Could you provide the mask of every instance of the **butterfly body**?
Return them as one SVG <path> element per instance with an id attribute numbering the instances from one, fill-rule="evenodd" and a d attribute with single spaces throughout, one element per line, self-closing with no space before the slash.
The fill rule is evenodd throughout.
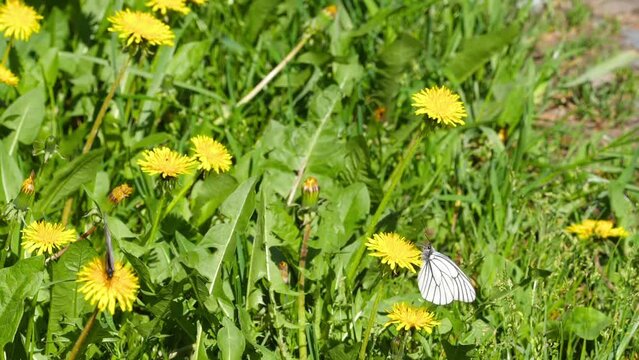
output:
<path id="1" fill-rule="evenodd" d="M 422 253 L 423 265 L 418 275 L 418 284 L 422 297 L 426 300 L 435 304 L 440 305 L 448 304 L 455 300 L 466 302 L 473 302 L 476 297 L 475 291 L 469 279 L 463 272 L 451 259 L 432 248 L 431 244 L 427 244 Z"/>

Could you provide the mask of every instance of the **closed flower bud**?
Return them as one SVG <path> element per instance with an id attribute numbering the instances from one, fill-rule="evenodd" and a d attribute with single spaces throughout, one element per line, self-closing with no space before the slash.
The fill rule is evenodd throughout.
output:
<path id="1" fill-rule="evenodd" d="M 311 208 L 316 206 L 318 201 L 319 195 L 319 185 L 317 179 L 314 177 L 309 177 L 304 181 L 303 186 L 303 194 L 302 203 L 303 207 Z"/>
<path id="2" fill-rule="evenodd" d="M 19 193 L 15 200 L 13 201 L 16 208 L 21 211 L 26 211 L 30 205 L 31 201 L 33 198 L 35 191 L 35 172 L 31 170 L 30 176 L 26 179 L 23 182 Z"/>
<path id="3" fill-rule="evenodd" d="M 129 184 L 124 183 L 114 188 L 109 195 L 109 200 L 112 204 L 116 205 L 118 204 L 128 197 L 133 193 L 133 188 L 128 185 Z"/>

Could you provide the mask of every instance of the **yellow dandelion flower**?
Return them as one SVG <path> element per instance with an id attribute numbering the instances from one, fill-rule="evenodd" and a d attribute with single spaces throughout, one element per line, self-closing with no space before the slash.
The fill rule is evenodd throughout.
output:
<path id="1" fill-rule="evenodd" d="M 151 0 L 146 3 L 146 7 L 147 6 L 151 7 L 153 11 L 159 11 L 162 15 L 166 15 L 167 11 L 173 11 L 178 12 L 183 14 L 187 14 L 191 11 L 186 5 L 186 0 Z"/>
<path id="2" fill-rule="evenodd" d="M 191 138 L 191 141 L 194 146 L 193 150 L 195 153 L 195 157 L 200 163 L 198 168 L 208 171 L 213 170 L 217 173 L 227 172 L 230 168 L 232 163 L 231 162 L 232 157 L 225 146 L 208 136 L 199 135 Z"/>
<path id="3" fill-rule="evenodd" d="M 98 257 L 93 260 L 82 268 L 78 273 L 78 282 L 84 284 L 80 287 L 79 291 L 84 294 L 85 299 L 93 305 L 96 305 L 100 311 L 108 310 L 109 313 L 115 314 L 116 302 L 122 311 L 131 311 L 139 288 L 139 282 L 137 277 L 129 265 L 118 261 L 115 262 L 113 275 L 110 279 L 107 274 L 104 260 Z"/>
<path id="4" fill-rule="evenodd" d="M 6 3 L 0 6 L 0 31 L 3 31 L 4 35 L 9 38 L 21 40 L 28 40 L 32 34 L 39 32 L 40 28 L 39 20 L 43 17 L 37 13 L 34 8 L 25 4 L 18 0 L 8 0 Z"/>
<path id="5" fill-rule="evenodd" d="M 467 116 L 464 106 L 460 99 L 459 95 L 455 94 L 445 87 L 435 87 L 429 88 L 425 88 L 412 96 L 413 103 L 412 106 L 416 108 L 415 113 L 417 115 L 425 114 L 439 124 L 443 123 L 445 125 L 454 127 L 465 123 L 463 118 Z"/>
<path id="6" fill-rule="evenodd" d="M 38 222 L 33 222 L 22 231 L 23 235 L 22 246 L 29 252 L 34 252 L 38 255 L 46 253 L 49 254 L 66 245 L 76 240 L 77 236 L 76 231 L 73 229 L 66 230 L 63 225 L 55 223 L 50 223 L 43 221 Z"/>
<path id="7" fill-rule="evenodd" d="M 19 82 L 19 78 L 10 70 L 3 65 L 0 64 L 0 82 L 13 87 L 17 86 Z"/>
<path id="8" fill-rule="evenodd" d="M 132 11 L 128 9 L 117 12 L 114 15 L 108 18 L 112 25 L 108 31 L 119 33 L 118 38 L 125 40 L 126 47 L 132 44 L 166 45 L 171 47 L 174 43 L 174 35 L 169 26 L 156 18 L 152 14 L 138 11 Z"/>
<path id="9" fill-rule="evenodd" d="M 576 234 L 579 238 L 583 240 L 594 237 L 605 239 L 605 238 L 626 237 L 629 235 L 623 227 L 614 227 L 613 222 L 608 220 L 596 220 L 586 219 L 580 223 L 571 225 L 565 229 L 568 233 Z"/>
<path id="10" fill-rule="evenodd" d="M 382 263 L 389 265 L 393 271 L 396 267 L 400 267 L 405 268 L 414 273 L 416 267 L 422 266 L 421 251 L 415 245 L 409 242 L 403 237 L 395 233 L 378 233 L 369 238 L 366 245 L 372 256 L 381 258 Z"/>
<path id="11" fill-rule="evenodd" d="M 147 150 L 143 153 L 142 158 L 137 161 L 138 164 L 144 172 L 150 175 L 161 175 L 164 179 L 177 177 L 178 175 L 190 173 L 195 164 L 194 160 L 189 157 L 180 154 L 166 147 L 159 147 L 151 150 Z"/>
<path id="12" fill-rule="evenodd" d="M 428 334 L 432 333 L 434 327 L 440 324 L 440 321 L 436 320 L 434 314 L 428 311 L 426 308 L 414 307 L 406 303 L 394 303 L 392 310 L 387 314 L 389 321 L 384 325 L 387 326 L 397 324 L 396 329 L 399 331 L 403 329 L 408 330 L 414 329 L 419 330 L 425 330 Z"/>
<path id="13" fill-rule="evenodd" d="M 133 193 L 133 188 L 128 185 L 129 184 L 124 183 L 116 187 L 110 192 L 109 197 L 109 201 L 115 205 L 119 204 L 122 201 L 128 197 Z"/>

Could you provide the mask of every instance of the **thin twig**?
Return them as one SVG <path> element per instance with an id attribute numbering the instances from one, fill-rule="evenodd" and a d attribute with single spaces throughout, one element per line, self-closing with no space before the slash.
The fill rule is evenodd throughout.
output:
<path id="1" fill-rule="evenodd" d="M 52 261 L 55 261 L 61 257 L 68 249 L 70 245 L 68 245 L 62 249 L 55 254 L 45 260 L 45 264 L 47 264 Z M 76 242 L 87 238 L 97 229 L 97 225 L 93 225 L 91 228 L 84 233 L 80 235 L 76 241 Z"/>
<path id="2" fill-rule="evenodd" d="M 68 360 L 75 360 L 78 356 L 93 326 L 98 313 L 99 313 L 99 309 L 96 307 L 93 313 L 87 322 L 85 326 L 73 347 Z"/>
<path id="3" fill-rule="evenodd" d="M 273 79 L 295 56 L 303 47 L 306 43 L 311 38 L 312 34 L 307 32 L 308 33 L 304 33 L 302 37 L 298 43 L 284 58 L 278 65 L 274 68 L 246 95 L 237 103 L 238 107 L 243 105 L 247 103 L 253 99 L 263 88 L 267 86 L 269 82 L 273 80 Z"/>

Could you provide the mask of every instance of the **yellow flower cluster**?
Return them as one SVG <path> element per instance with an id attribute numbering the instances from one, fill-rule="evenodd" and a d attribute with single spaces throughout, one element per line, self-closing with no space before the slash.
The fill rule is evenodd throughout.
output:
<path id="1" fill-rule="evenodd" d="M 27 251 L 34 252 L 39 255 L 42 254 L 49 254 L 74 241 L 78 238 L 74 229 L 67 229 L 61 224 L 51 223 L 44 221 L 40 221 L 38 222 L 33 222 L 22 231 L 23 236 L 22 245 Z"/>
<path id="2" fill-rule="evenodd" d="M 623 238 L 629 235 L 627 231 L 622 227 L 614 227 L 613 222 L 608 220 L 593 220 L 587 219 L 580 223 L 571 225 L 565 229 L 568 233 L 576 234 L 581 239 L 598 238 L 602 239 L 611 238 Z"/>
<path id="3" fill-rule="evenodd" d="M 40 21 L 42 18 L 33 7 L 26 5 L 20 0 L 7 0 L 4 4 L 0 5 L 0 29 L 6 38 L 10 39 L 6 46 L 5 60 L 14 40 L 19 40 L 26 41 L 34 34 L 40 31 Z M 13 87 L 17 86 L 19 82 L 19 77 L 12 72 L 5 64 L 3 59 L 3 64 L 0 64 L 0 82 Z"/>
<path id="4" fill-rule="evenodd" d="M 96 305 L 100 311 L 108 310 L 109 313 L 115 314 L 116 302 L 122 311 L 131 311 L 133 303 L 137 296 L 137 292 L 139 288 L 139 282 L 137 277 L 129 265 L 118 261 L 115 262 L 114 270 L 112 276 L 108 276 L 104 259 L 98 257 L 94 259 L 82 268 L 78 273 L 78 277 L 77 281 L 82 284 L 79 290 L 92 305 Z"/>
<path id="5" fill-rule="evenodd" d="M 388 264 L 393 271 L 396 268 L 404 268 L 414 273 L 416 267 L 422 266 L 421 251 L 412 243 L 408 242 L 405 238 L 398 234 L 394 233 L 378 233 L 369 238 L 366 244 L 371 256 L 380 257 L 382 264 Z"/>
<path id="6" fill-rule="evenodd" d="M 160 147 L 145 151 L 138 163 L 143 171 L 150 175 L 161 175 L 162 178 L 168 180 L 175 179 L 178 175 L 191 173 L 195 166 L 205 171 L 214 171 L 217 173 L 227 172 L 230 168 L 232 158 L 225 146 L 208 136 L 199 135 L 192 138 L 194 156 L 190 157 L 180 154 L 166 147 Z"/>

